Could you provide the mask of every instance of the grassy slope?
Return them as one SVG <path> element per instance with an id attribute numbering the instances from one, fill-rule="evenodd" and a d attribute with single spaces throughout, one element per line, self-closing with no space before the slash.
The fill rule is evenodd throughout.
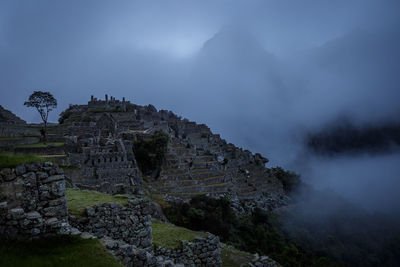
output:
<path id="1" fill-rule="evenodd" d="M 44 142 L 39 142 L 39 143 L 23 145 L 17 145 L 16 148 L 39 148 L 56 147 L 60 147 L 64 145 L 64 143 L 62 142 L 50 142 L 42 143 Z"/>
<path id="2" fill-rule="evenodd" d="M 21 164 L 32 162 L 42 162 L 46 161 L 46 160 L 38 156 L 30 154 L 20 154 L 2 153 L 4 154 L 0 154 L 0 169 L 5 168 L 13 168 Z"/>
<path id="3" fill-rule="evenodd" d="M 232 248 L 225 246 L 226 247 L 222 248 L 221 254 L 222 260 L 222 266 L 225 267 L 239 267 L 243 264 L 245 265 L 250 262 L 251 262 L 254 257 L 251 253 L 245 252 Z"/>
<path id="4" fill-rule="evenodd" d="M 36 266 L 40 267 L 47 266 L 88 266 L 121 267 L 122 265 L 114 258 L 110 255 L 97 239 L 83 239 L 79 237 L 67 236 L 60 236 L 62 237 L 44 239 L 40 240 L 19 242 L 15 241 L 0 241 L 0 266 L 28 266 L 32 267 Z"/>
<path id="5" fill-rule="evenodd" d="M 208 236 L 206 234 L 201 232 L 197 232 L 181 227 L 176 226 L 169 224 L 164 223 L 155 221 L 153 221 L 152 224 L 153 243 L 157 246 L 161 246 L 167 248 L 172 249 L 181 247 L 181 241 L 185 240 L 188 241 L 193 241 L 196 236 L 204 237 Z"/>
<path id="6" fill-rule="evenodd" d="M 69 214 L 77 216 L 82 216 L 84 213 L 86 207 L 92 206 L 96 204 L 105 203 L 117 203 L 125 206 L 128 202 L 128 196 L 124 195 L 114 195 L 114 196 L 102 193 L 96 191 L 84 190 L 80 190 L 69 188 L 67 188 L 66 196 L 67 198 Z"/>

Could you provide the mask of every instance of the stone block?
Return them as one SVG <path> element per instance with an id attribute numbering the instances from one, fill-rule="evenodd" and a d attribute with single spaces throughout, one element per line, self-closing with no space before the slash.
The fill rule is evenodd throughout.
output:
<path id="1" fill-rule="evenodd" d="M 38 172 L 36 173 L 37 179 L 42 180 L 47 178 L 50 176 L 45 172 Z"/>
<path id="2" fill-rule="evenodd" d="M 25 213 L 23 209 L 21 208 L 16 208 L 9 210 L 9 213 L 13 219 L 18 220 L 23 219 L 25 217 Z"/>
<path id="3" fill-rule="evenodd" d="M 62 215 L 62 213 L 66 213 L 61 209 L 57 207 L 48 207 L 43 209 L 43 215 L 46 217 L 54 217 Z"/>
<path id="4" fill-rule="evenodd" d="M 8 202 L 4 201 L 5 202 L 0 202 L 0 210 L 3 210 L 1 209 L 6 210 L 8 206 Z"/>
<path id="5" fill-rule="evenodd" d="M 64 180 L 64 176 L 62 175 L 53 175 L 51 176 L 50 176 L 46 178 L 43 180 L 42 181 L 43 184 L 51 183 L 57 181 Z"/>
<path id="6" fill-rule="evenodd" d="M 26 213 L 26 218 L 30 220 L 32 220 L 36 219 L 41 218 L 40 212 L 39 214 L 37 211 L 31 211 L 33 212 Z"/>
<path id="7" fill-rule="evenodd" d="M 22 175 L 24 182 L 25 186 L 31 186 L 29 187 L 36 186 L 36 174 L 33 172 L 29 172 L 27 173 L 23 175 Z"/>
<path id="8" fill-rule="evenodd" d="M 50 162 L 44 162 L 43 165 L 45 167 L 52 167 L 53 165 L 53 163 L 49 161 Z"/>
<path id="9" fill-rule="evenodd" d="M 26 169 L 25 165 L 20 165 L 16 167 L 15 170 L 16 175 L 20 176 L 21 175 L 25 174 L 26 173 Z"/>
<path id="10" fill-rule="evenodd" d="M 56 197 L 60 197 L 65 196 L 66 186 L 65 188 L 65 183 L 64 179 L 63 179 L 52 183 L 51 186 L 51 191 L 50 189 L 51 194 L 55 196 Z"/>

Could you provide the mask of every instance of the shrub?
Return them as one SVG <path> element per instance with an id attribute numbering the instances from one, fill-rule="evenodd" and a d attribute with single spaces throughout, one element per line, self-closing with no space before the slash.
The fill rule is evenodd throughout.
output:
<path id="1" fill-rule="evenodd" d="M 294 172 L 286 171 L 280 167 L 275 167 L 277 168 L 271 168 L 272 174 L 282 182 L 284 190 L 288 193 L 290 193 L 294 191 L 298 188 L 301 183 L 300 176 Z"/>
<path id="2" fill-rule="evenodd" d="M 322 266 L 318 263 L 325 262 L 324 266 L 328 266 L 332 262 L 328 259 L 314 255 L 298 247 L 286 239 L 279 227 L 279 221 L 277 215 L 257 209 L 250 215 L 242 216 L 237 216 L 230 206 L 229 199 L 225 198 L 215 199 L 203 195 L 195 197 L 188 203 L 177 204 L 164 208 L 164 213 L 172 223 L 194 230 L 207 231 L 219 236 L 223 242 L 229 243 L 242 250 L 269 256 L 280 263 L 284 266 Z"/>
<path id="3" fill-rule="evenodd" d="M 169 138 L 168 134 L 162 131 L 156 131 L 150 140 L 142 140 L 134 142 L 134 147 L 135 157 L 139 167 L 143 174 L 147 175 L 151 175 L 155 171 L 160 171 L 162 163 L 164 162 L 167 151 L 167 147 Z"/>

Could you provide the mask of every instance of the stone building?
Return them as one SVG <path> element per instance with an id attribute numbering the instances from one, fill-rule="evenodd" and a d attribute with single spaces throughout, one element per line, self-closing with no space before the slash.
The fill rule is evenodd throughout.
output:
<path id="1" fill-rule="evenodd" d="M 265 208 L 273 209 L 287 203 L 287 197 L 283 189 L 282 183 L 265 164 L 268 160 L 259 154 L 254 154 L 227 142 L 217 134 L 212 133 L 209 127 L 181 118 L 170 111 L 162 110 L 158 111 L 153 105 L 142 106 L 134 104 L 124 100 L 120 101 L 114 98 L 101 100 L 92 97 L 87 106 L 82 106 L 79 112 L 71 112 L 72 117 L 80 117 L 70 129 L 68 134 L 77 140 L 76 151 L 81 159 L 81 176 L 73 180 L 83 188 L 87 187 L 106 192 L 116 192 L 124 185 L 130 187 L 141 184 L 141 176 L 135 160 L 135 152 L 132 144 L 138 140 L 149 140 L 156 131 L 161 130 L 169 134 L 168 149 L 165 160 L 158 178 L 150 182 L 149 190 L 154 194 L 171 195 L 187 199 L 197 194 L 206 194 L 214 196 L 229 195 L 243 199 L 256 205 L 267 203 Z M 126 109 L 109 109 L 123 103 L 127 104 Z M 90 116 L 92 122 L 84 124 L 83 118 Z M 93 111 L 92 108 L 103 108 L 103 110 L 97 110 Z"/>
<path id="2" fill-rule="evenodd" d="M 130 101 L 126 101 L 124 96 L 121 102 L 121 100 L 114 99 L 116 98 L 112 96 L 111 95 L 109 99 L 107 94 L 105 94 L 105 98 L 106 99 L 102 100 L 96 98 L 92 95 L 90 100 L 88 103 L 88 107 L 94 109 L 102 109 L 111 110 L 126 111 L 128 106 L 130 105 Z"/>

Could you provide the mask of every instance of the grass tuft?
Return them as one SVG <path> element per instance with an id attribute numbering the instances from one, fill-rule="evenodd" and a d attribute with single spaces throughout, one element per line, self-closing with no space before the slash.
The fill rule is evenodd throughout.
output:
<path id="1" fill-rule="evenodd" d="M 0 154 L 0 169 L 5 168 L 13 168 L 17 166 L 25 163 L 38 162 L 42 162 L 46 161 L 46 160 L 38 156 L 31 154 L 19 154 L 3 153 L 5 154 Z"/>
<path id="2" fill-rule="evenodd" d="M 103 245 L 96 239 L 84 239 L 74 236 L 61 236 L 57 237 L 31 241 L 18 241 L 0 240 L 0 266 L 28 266 L 32 267 L 53 266 L 80 266 L 113 267 L 123 267 L 112 255 L 108 253 Z"/>
<path id="3" fill-rule="evenodd" d="M 197 232 L 181 227 L 161 222 L 153 221 L 152 226 L 153 244 L 157 247 L 161 246 L 162 247 L 170 249 L 181 248 L 181 241 L 194 241 L 196 236 L 204 237 L 208 236 L 206 234 L 201 232 Z"/>
<path id="4" fill-rule="evenodd" d="M 247 266 L 247 264 L 251 262 L 254 257 L 251 253 L 245 252 L 226 246 L 222 248 L 221 253 L 222 263 L 222 267 L 234 267 Z"/>
<path id="5" fill-rule="evenodd" d="M 123 205 L 127 205 L 129 197 L 125 195 L 117 195 L 113 196 L 95 191 L 85 190 L 80 190 L 69 188 L 67 188 L 66 195 L 68 207 L 69 214 L 79 217 L 84 216 L 85 208 L 93 206 L 97 204 L 106 203 L 115 203 Z"/>

